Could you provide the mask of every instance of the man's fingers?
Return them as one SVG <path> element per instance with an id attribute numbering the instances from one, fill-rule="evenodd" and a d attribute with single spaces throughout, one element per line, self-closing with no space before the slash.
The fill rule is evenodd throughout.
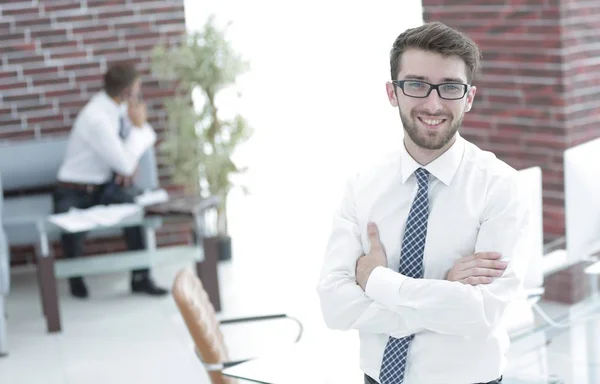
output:
<path id="1" fill-rule="evenodd" d="M 477 267 L 470 270 L 465 271 L 465 272 L 469 272 L 469 275 L 479 277 L 483 276 L 492 277 L 499 277 L 503 275 L 504 274 L 504 270 L 497 269 L 479 268 L 478 269 Z"/>
<path id="2" fill-rule="evenodd" d="M 368 236 L 370 241 L 371 249 L 378 250 L 382 250 L 382 246 L 380 241 L 378 229 L 375 223 L 370 222 L 367 227 Z"/>
<path id="3" fill-rule="evenodd" d="M 471 277 L 469 277 L 458 281 L 464 284 L 472 285 L 487 284 L 491 283 L 493 281 L 492 278 L 488 277 L 469 276 Z"/>
<path id="4" fill-rule="evenodd" d="M 505 270 L 507 266 L 507 263 L 503 261 L 497 260 L 476 259 L 469 262 L 463 263 L 459 266 L 461 270 L 470 270 L 475 268 L 486 269 L 490 269 Z"/>
<path id="5" fill-rule="evenodd" d="M 464 263 L 471 262 L 477 260 L 497 260 L 501 258 L 502 256 L 500 253 L 496 252 L 480 252 L 469 256 L 464 257 L 460 260 Z"/>

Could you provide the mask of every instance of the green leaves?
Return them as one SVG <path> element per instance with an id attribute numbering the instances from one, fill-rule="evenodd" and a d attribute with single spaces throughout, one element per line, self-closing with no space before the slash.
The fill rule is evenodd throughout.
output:
<path id="1" fill-rule="evenodd" d="M 206 197 L 210 195 L 219 196 L 225 203 L 227 195 L 233 186 L 231 175 L 243 173 L 246 169 L 240 169 L 232 160 L 232 156 L 238 146 L 248 140 L 253 133 L 246 120 L 240 114 L 229 120 L 220 118 L 215 99 L 218 92 L 235 84 L 237 77 L 249 69 L 249 64 L 234 49 L 225 36 L 225 32 L 217 28 L 211 15 L 201 31 L 186 36 L 179 45 L 169 47 L 161 45 L 154 48 L 152 55 L 151 70 L 160 81 L 172 83 L 177 91 L 175 97 L 165 102 L 168 118 L 168 128 L 165 140 L 161 148 L 173 170 L 174 181 Z M 191 96 L 199 90 L 203 95 L 202 104 L 194 108 L 194 102 L 200 103 L 198 99 Z M 219 215 L 225 215 L 225 204 L 219 211 Z M 219 217 L 220 222 L 226 219 Z"/>

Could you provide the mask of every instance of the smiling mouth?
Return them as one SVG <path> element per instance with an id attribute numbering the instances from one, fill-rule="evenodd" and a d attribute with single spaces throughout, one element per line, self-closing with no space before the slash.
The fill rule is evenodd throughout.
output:
<path id="1" fill-rule="evenodd" d="M 431 118 L 426 118 L 418 117 L 419 121 L 424 125 L 428 127 L 435 127 L 439 126 L 445 122 L 446 120 L 447 119 Z"/>

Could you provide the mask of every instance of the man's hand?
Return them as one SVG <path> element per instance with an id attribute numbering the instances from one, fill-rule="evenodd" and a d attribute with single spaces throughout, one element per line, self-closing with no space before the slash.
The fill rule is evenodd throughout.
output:
<path id="1" fill-rule="evenodd" d="M 369 223 L 368 228 L 367 226 L 368 235 L 371 247 L 369 253 L 360 257 L 357 262 L 356 269 L 356 280 L 360 287 L 365 290 L 368 279 L 371 273 L 376 267 L 380 266 L 387 267 L 387 257 L 380 241 L 378 229 L 374 223 Z"/>
<path id="2" fill-rule="evenodd" d="M 451 281 L 457 281 L 466 284 L 474 285 L 483 284 L 488 284 L 492 282 L 494 277 L 498 277 L 502 276 L 507 266 L 507 263 L 499 260 L 501 258 L 501 254 L 494 252 L 483 252 L 458 259 L 451 270 L 447 274 L 446 280 Z"/>
<path id="3" fill-rule="evenodd" d="M 143 127 L 147 120 L 147 113 L 145 104 L 140 102 L 136 103 L 128 103 L 128 114 L 130 119 L 134 126 L 139 128 Z"/>
<path id="4" fill-rule="evenodd" d="M 115 178 L 116 185 L 117 184 L 121 186 L 126 187 L 127 187 L 131 186 L 133 183 L 133 176 L 129 177 L 118 175 Z"/>
<path id="5" fill-rule="evenodd" d="M 116 183 L 121 186 L 126 187 L 133 185 L 133 180 L 136 176 L 138 172 L 138 168 L 137 167 L 132 176 L 126 177 L 128 176 L 116 175 L 115 180 Z"/>

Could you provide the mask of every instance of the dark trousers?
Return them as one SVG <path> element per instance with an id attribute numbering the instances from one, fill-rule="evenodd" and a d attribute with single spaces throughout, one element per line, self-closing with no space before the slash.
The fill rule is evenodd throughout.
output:
<path id="1" fill-rule="evenodd" d="M 367 384 L 377 384 L 379 383 L 372 378 L 367 375 L 365 375 L 364 379 L 364 383 Z M 502 377 L 500 377 L 500 378 L 490 382 L 486 383 L 478 383 L 481 384 L 501 384 L 502 382 Z"/>
<path id="2" fill-rule="evenodd" d="M 99 186 L 91 191 L 61 186 L 57 187 L 53 195 L 54 213 L 63 213 L 68 211 L 72 208 L 85 209 L 102 204 L 132 203 L 138 192 L 135 188 L 117 186 L 111 183 Z M 61 236 L 61 240 L 63 253 L 66 258 L 73 258 L 82 256 L 84 251 L 84 243 L 87 232 L 80 232 L 78 233 L 66 233 Z M 140 250 L 145 248 L 142 227 L 137 226 L 133 227 L 124 228 L 124 236 L 128 250 Z M 132 270 L 132 280 L 138 281 L 148 277 L 149 269 Z"/>

